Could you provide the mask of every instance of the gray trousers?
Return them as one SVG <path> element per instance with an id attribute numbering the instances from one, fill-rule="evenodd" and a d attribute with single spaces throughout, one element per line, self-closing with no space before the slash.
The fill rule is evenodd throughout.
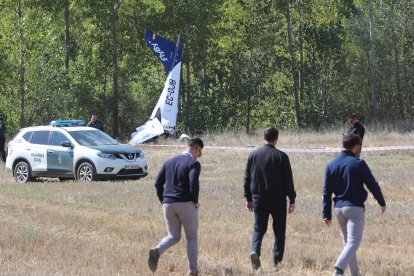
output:
<path id="1" fill-rule="evenodd" d="M 156 248 L 160 254 L 164 253 L 169 248 L 178 243 L 181 237 L 181 226 L 183 226 L 187 242 L 187 254 L 190 272 L 197 272 L 198 268 L 198 211 L 193 202 L 180 202 L 176 203 L 169 203 L 163 204 L 164 217 L 168 232 L 168 235 L 162 239 Z"/>
<path id="2" fill-rule="evenodd" d="M 359 269 L 356 254 L 356 252 L 361 242 L 363 234 L 365 221 L 365 217 L 364 208 L 360 207 L 348 206 L 350 207 L 335 208 L 335 213 L 339 224 L 341 229 L 343 239 L 344 247 L 341 253 L 336 262 L 335 267 L 342 269 L 344 271 L 349 266 L 351 275 L 355 276 L 359 275 Z"/>

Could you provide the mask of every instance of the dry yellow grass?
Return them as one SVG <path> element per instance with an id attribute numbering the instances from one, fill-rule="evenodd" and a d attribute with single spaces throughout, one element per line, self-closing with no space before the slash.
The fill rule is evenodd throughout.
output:
<path id="1" fill-rule="evenodd" d="M 4 165 L 0 164 L 0 275 L 151 275 L 147 266 L 147 253 L 166 233 L 160 204 L 157 199 L 153 185 L 155 174 L 165 160 L 180 152 L 181 148 L 142 146 L 149 160 L 150 172 L 148 177 L 135 181 L 100 182 L 89 184 L 74 181 L 62 182 L 46 179 L 23 185 L 16 184 L 10 175 L 4 173 Z M 199 263 L 201 275 L 252 275 L 249 259 L 249 250 L 253 217 L 245 208 L 242 187 L 242 177 L 248 152 L 226 151 L 205 149 L 201 160 L 202 166 L 200 200 Z M 365 152 L 361 156 L 367 161 L 380 183 L 388 204 L 388 209 L 384 217 L 379 217 L 379 208 L 370 195 L 366 205 L 366 227 L 363 242 L 358 253 L 363 275 L 414 275 L 414 172 L 412 163 L 414 151 Z M 290 153 L 296 188 L 298 194 L 296 211 L 288 216 L 287 239 L 285 261 L 276 273 L 271 264 L 273 237 L 270 228 L 264 239 L 262 263 L 263 268 L 256 275 L 330 275 L 334 262 L 342 247 L 340 240 L 338 225 L 328 228 L 321 222 L 321 195 L 324 165 L 337 154 L 306 154 Z M 336 134 L 299 133 L 282 133 L 280 135 L 280 148 L 339 147 Z M 184 235 L 182 241 L 162 256 L 156 275 L 186 275 L 187 269 Z M 220 137 L 209 135 L 204 137 L 207 145 L 256 146 L 261 145 L 260 137 L 238 134 L 233 138 L 224 135 Z M 413 141 L 412 134 L 399 135 L 394 133 L 389 140 L 379 135 L 368 135 L 364 144 L 375 146 L 408 144 Z"/>

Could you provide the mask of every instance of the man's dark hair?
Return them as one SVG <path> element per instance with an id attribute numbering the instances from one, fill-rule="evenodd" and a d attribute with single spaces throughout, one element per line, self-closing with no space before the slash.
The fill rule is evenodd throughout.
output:
<path id="1" fill-rule="evenodd" d="M 276 141 L 278 138 L 279 131 L 275 128 L 273 127 L 269 127 L 264 130 L 264 139 L 269 142 Z"/>
<path id="2" fill-rule="evenodd" d="M 187 145 L 192 148 L 198 147 L 200 148 L 204 148 L 204 144 L 202 140 L 200 138 L 196 137 L 197 138 L 193 138 L 188 141 Z"/>
<path id="3" fill-rule="evenodd" d="M 343 137 L 342 141 L 343 143 L 343 148 L 350 150 L 351 149 L 356 145 L 361 145 L 362 142 L 360 136 L 356 134 L 352 133 L 346 133 L 348 134 L 344 134 Z"/>
<path id="4" fill-rule="evenodd" d="M 348 115 L 348 119 L 357 119 L 357 117 L 355 113 L 350 114 Z"/>

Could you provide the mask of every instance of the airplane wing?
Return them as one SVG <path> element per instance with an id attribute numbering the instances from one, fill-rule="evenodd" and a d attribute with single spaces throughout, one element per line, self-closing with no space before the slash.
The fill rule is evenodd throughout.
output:
<path id="1" fill-rule="evenodd" d="M 146 122 L 143 126 L 136 128 L 136 132 L 132 133 L 131 136 L 132 139 L 129 142 L 129 144 L 134 145 L 143 143 L 151 139 L 164 133 L 164 130 L 161 124 L 157 118 L 156 118 Z"/>

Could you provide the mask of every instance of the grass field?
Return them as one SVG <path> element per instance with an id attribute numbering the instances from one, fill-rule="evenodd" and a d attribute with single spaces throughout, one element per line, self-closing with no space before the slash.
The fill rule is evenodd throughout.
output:
<path id="1" fill-rule="evenodd" d="M 45 179 L 19 186 L 10 175 L 4 172 L 4 165 L 0 162 L 0 275 L 151 275 L 147 265 L 147 253 L 166 233 L 161 206 L 157 199 L 153 185 L 155 175 L 164 161 L 183 150 L 179 147 L 154 147 L 146 145 L 142 147 L 149 161 L 150 174 L 146 178 L 134 181 L 97 182 L 89 184 L 74 181 L 62 182 L 52 179 Z M 248 152 L 216 150 L 206 148 L 200 160 L 202 165 L 200 198 L 199 263 L 201 275 L 252 275 L 249 254 L 253 218 L 251 213 L 245 210 L 242 186 L 243 171 Z M 383 190 L 388 206 L 386 214 L 381 217 L 379 207 L 371 195 L 366 203 L 366 226 L 363 241 L 358 253 L 363 275 L 414 275 L 414 151 L 389 151 L 385 152 L 363 152 L 361 157 L 367 161 Z M 255 275 L 330 275 L 335 261 L 342 248 L 337 221 L 328 229 L 321 220 L 321 208 L 323 172 L 325 164 L 338 154 L 308 154 L 290 153 L 297 195 L 296 211 L 288 216 L 285 260 L 277 272 L 272 266 L 272 254 L 273 234 L 269 231 L 264 238 L 262 254 L 262 268 Z M 319 148 L 340 146 L 340 136 L 334 133 L 285 133 L 281 132 L 278 147 L 283 148 Z M 184 237 L 178 244 L 161 257 L 156 275 L 187 275 L 185 241 Z M 210 134 L 203 137 L 207 145 L 222 146 L 259 146 L 263 143 L 258 135 L 248 136 L 241 134 L 219 136 Z M 413 144 L 413 133 L 404 134 L 388 133 L 368 133 L 364 142 L 365 147 Z"/>

